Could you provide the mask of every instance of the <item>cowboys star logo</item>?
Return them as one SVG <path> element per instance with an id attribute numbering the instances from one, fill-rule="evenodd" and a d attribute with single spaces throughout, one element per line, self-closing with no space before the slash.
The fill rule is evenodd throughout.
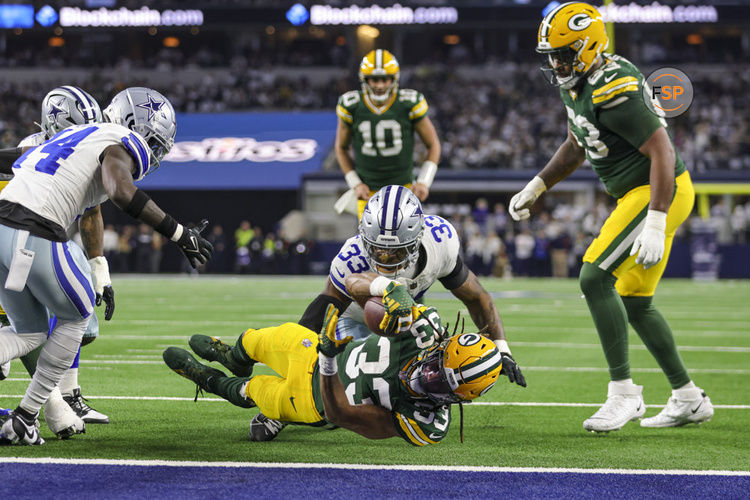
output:
<path id="1" fill-rule="evenodd" d="M 50 116 L 53 120 L 57 120 L 59 114 L 64 113 L 69 113 L 64 108 L 65 99 L 61 98 L 56 104 L 50 99 L 50 108 L 48 112 L 48 116 Z"/>
<path id="2" fill-rule="evenodd" d="M 149 94 L 147 94 L 148 101 L 136 105 L 136 107 L 142 108 L 148 110 L 148 121 L 151 121 L 156 113 L 161 109 L 164 104 L 164 101 L 157 101 Z"/>

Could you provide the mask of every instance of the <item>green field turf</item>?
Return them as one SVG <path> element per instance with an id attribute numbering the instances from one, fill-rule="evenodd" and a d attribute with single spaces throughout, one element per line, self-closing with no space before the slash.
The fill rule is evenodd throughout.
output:
<path id="1" fill-rule="evenodd" d="M 42 421 L 43 447 L 1 447 L 0 456 L 152 459 L 222 461 L 321 462 L 380 464 L 429 464 L 482 466 L 750 470 L 750 328 L 750 281 L 704 283 L 685 280 L 664 280 L 655 302 L 672 324 L 684 359 L 696 383 L 705 389 L 717 407 L 714 419 L 704 425 L 662 430 L 643 429 L 633 422 L 620 431 L 599 436 L 584 432 L 580 424 L 605 400 L 608 379 L 601 347 L 575 280 L 482 280 L 496 298 L 513 352 L 529 383 L 526 389 L 508 383 L 505 377 L 477 403 L 465 406 L 465 444 L 459 443 L 459 421 L 457 407 L 448 437 L 438 445 L 415 449 L 398 438 L 372 442 L 345 430 L 327 431 L 290 426 L 272 443 L 254 443 L 247 440 L 248 423 L 257 410 L 244 410 L 210 396 L 193 403 L 194 385 L 170 371 L 162 362 L 161 351 L 172 345 L 187 347 L 187 338 L 196 332 L 217 335 L 232 343 L 245 328 L 274 325 L 298 319 L 308 302 L 323 288 L 324 277 L 149 278 L 114 276 L 117 304 L 114 320 L 103 325 L 100 338 L 82 351 L 80 381 L 92 405 L 112 418 L 111 425 L 88 425 L 87 433 L 66 441 L 57 440 Z M 643 385 L 648 417 L 657 413 L 670 394 L 667 381 L 634 332 L 630 336 L 634 381 Z M 0 382 L 0 407 L 15 407 L 29 380 L 20 362 L 14 360 L 10 380 Z M 436 306 L 451 324 L 462 305 L 437 284 L 424 301 Z"/>

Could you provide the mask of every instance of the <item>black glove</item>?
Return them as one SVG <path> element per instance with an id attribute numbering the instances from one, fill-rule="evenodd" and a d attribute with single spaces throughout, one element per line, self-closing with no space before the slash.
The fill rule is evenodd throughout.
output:
<path id="1" fill-rule="evenodd" d="M 511 354 L 503 352 L 501 353 L 502 359 L 502 368 L 500 373 L 506 375 L 511 383 L 515 383 L 523 387 L 527 386 L 524 375 L 522 373 L 520 368 L 513 358 Z"/>
<path id="2" fill-rule="evenodd" d="M 113 289 L 111 285 L 103 286 L 103 290 L 102 294 L 96 294 L 96 305 L 100 306 L 103 300 L 105 304 L 105 320 L 109 321 L 112 317 L 115 309 L 114 293 Z"/>
<path id="3" fill-rule="evenodd" d="M 192 267 L 195 268 L 206 263 L 211 257 L 213 250 L 213 246 L 209 241 L 202 237 L 200 233 L 205 229 L 208 224 L 208 220 L 204 219 L 196 226 L 190 224 L 184 227 L 183 233 L 177 243 L 180 248 L 185 255 Z"/>

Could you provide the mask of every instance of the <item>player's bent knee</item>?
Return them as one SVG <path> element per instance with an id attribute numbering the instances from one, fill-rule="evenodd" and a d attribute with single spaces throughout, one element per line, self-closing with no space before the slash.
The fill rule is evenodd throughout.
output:
<path id="1" fill-rule="evenodd" d="M 587 262 L 583 264 L 579 277 L 579 286 L 584 295 L 592 295 L 598 293 L 607 288 L 613 288 L 615 283 L 616 279 L 613 275 L 597 267 L 596 265 Z"/>

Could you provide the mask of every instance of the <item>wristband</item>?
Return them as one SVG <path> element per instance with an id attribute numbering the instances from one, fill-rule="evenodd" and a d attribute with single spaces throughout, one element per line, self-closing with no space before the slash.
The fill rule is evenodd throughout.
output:
<path id="1" fill-rule="evenodd" d="M 383 276 L 378 276 L 371 282 L 370 287 L 370 296 L 381 297 L 384 295 L 386 287 L 394 280 L 392 280 Z"/>
<path id="2" fill-rule="evenodd" d="M 422 164 L 419 175 L 416 182 L 424 185 L 429 188 L 432 184 L 438 169 L 437 163 L 427 160 Z"/>
<path id="3" fill-rule="evenodd" d="M 184 233 L 184 227 L 173 219 L 170 215 L 166 214 L 162 220 L 154 229 L 161 234 L 174 242 L 178 242 Z"/>
<path id="4" fill-rule="evenodd" d="M 150 200 L 150 197 L 144 192 L 138 188 L 137 188 L 130 201 L 128 205 L 124 208 L 124 212 L 134 218 L 138 219 L 148 201 Z"/>
<path id="5" fill-rule="evenodd" d="M 644 228 L 653 229 L 658 230 L 664 233 L 666 229 L 666 220 L 667 214 L 661 211 L 649 209 L 646 216 L 645 220 L 645 224 Z"/>
<path id="6" fill-rule="evenodd" d="M 335 357 L 329 357 L 319 351 L 318 360 L 319 370 L 321 375 L 326 376 L 333 376 L 337 374 L 338 370 L 338 366 Z"/>
<path id="7" fill-rule="evenodd" d="M 539 176 L 535 176 L 523 189 L 525 191 L 532 191 L 537 197 L 547 190 L 547 188 L 543 180 Z"/>
<path id="8" fill-rule="evenodd" d="M 355 170 L 351 170 L 345 174 L 345 180 L 349 188 L 353 189 L 358 185 L 364 183 L 360 178 Z"/>
<path id="9" fill-rule="evenodd" d="M 511 354 L 511 351 L 506 340 L 496 339 L 495 338 L 494 342 L 496 346 L 501 353 L 504 353 Z"/>

